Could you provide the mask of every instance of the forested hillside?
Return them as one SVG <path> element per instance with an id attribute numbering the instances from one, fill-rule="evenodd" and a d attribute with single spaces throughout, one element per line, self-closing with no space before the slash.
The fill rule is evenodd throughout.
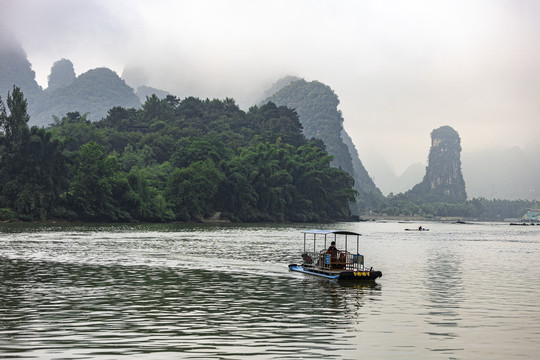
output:
<path id="1" fill-rule="evenodd" d="M 349 218 L 348 202 L 355 215 L 377 214 L 388 215 L 451 216 L 496 220 L 520 217 L 527 207 L 538 207 L 538 201 L 487 200 L 481 197 L 519 199 L 538 198 L 538 168 L 533 160 L 538 157 L 539 149 L 524 154 L 514 151 L 465 158 L 463 168 L 469 194 L 476 198 L 462 202 L 466 195 L 454 199 L 421 197 L 430 192 L 425 189 L 414 200 L 401 193 L 384 198 L 359 159 L 354 144 L 343 128 L 343 119 L 338 109 L 339 100 L 330 87 L 317 81 L 307 82 L 295 77 L 287 77 L 278 81 L 266 93 L 280 107 L 263 102 L 247 111 L 241 111 L 233 100 L 179 99 L 159 90 L 140 84 L 136 93 L 114 72 L 106 68 L 98 68 L 76 76 L 72 62 L 63 58 L 52 66 L 47 89 L 43 90 L 35 81 L 35 74 L 23 48 L 10 34 L 0 29 L 0 95 L 6 102 L 0 110 L 0 219 L 66 219 L 96 221 L 160 221 L 201 219 L 216 213 L 234 221 L 312 221 Z M 151 97 L 141 110 L 141 100 L 156 92 L 161 98 Z M 53 123 L 52 129 L 47 130 L 29 126 L 49 127 Z M 330 164 L 347 172 L 331 168 Z"/>
<path id="2" fill-rule="evenodd" d="M 318 143 L 308 141 L 302 133 L 302 127 L 294 110 L 271 103 L 253 107 L 247 112 L 241 111 L 232 99 L 219 100 L 181 99 L 171 96 L 161 99 L 151 96 L 140 109 L 113 107 L 102 121 L 92 122 L 78 112 L 71 112 L 56 121 L 51 130 L 28 126 L 27 102 L 19 88 L 14 87 L 0 107 L 0 219 L 60 219 L 94 221 L 178 221 L 201 220 L 220 212 L 222 218 L 234 221 L 315 221 L 350 219 L 349 203 L 355 200 L 356 191 L 352 189 L 353 179 L 345 172 L 330 166 L 331 158 Z"/>
<path id="3" fill-rule="evenodd" d="M 339 101 L 337 96 L 329 86 L 317 81 L 308 82 L 302 79 L 296 79 L 291 76 L 278 81 L 272 89 L 280 89 L 265 100 L 274 102 L 279 105 L 283 105 L 295 109 L 304 128 L 304 133 L 307 138 L 313 138 L 322 140 L 329 154 L 334 156 L 332 165 L 342 169 L 352 176 L 355 182 L 354 188 L 359 192 L 358 200 L 355 207 L 355 212 L 361 213 L 368 208 L 380 206 L 383 200 L 382 194 L 371 179 L 358 156 L 355 146 L 343 127 L 343 117 L 338 109 Z"/>

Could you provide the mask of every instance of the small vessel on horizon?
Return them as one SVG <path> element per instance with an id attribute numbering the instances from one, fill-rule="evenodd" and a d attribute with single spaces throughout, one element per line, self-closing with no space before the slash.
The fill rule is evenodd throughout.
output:
<path id="1" fill-rule="evenodd" d="M 429 229 L 427 229 L 421 226 L 417 227 L 419 228 L 406 228 L 405 231 L 429 231 Z"/>

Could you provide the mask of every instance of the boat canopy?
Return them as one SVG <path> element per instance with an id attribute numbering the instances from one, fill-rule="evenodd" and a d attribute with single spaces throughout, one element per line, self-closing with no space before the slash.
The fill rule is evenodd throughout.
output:
<path id="1" fill-rule="evenodd" d="M 345 230 L 333 230 L 314 229 L 302 231 L 304 238 L 304 247 L 303 258 L 311 259 L 310 265 L 322 267 L 327 266 L 331 267 L 333 261 L 335 267 L 339 265 L 345 268 L 348 263 L 350 269 L 357 269 L 363 268 L 364 258 L 359 252 L 359 239 L 361 234 L 356 232 Z M 327 242 L 330 240 L 337 242 L 339 237 L 341 244 L 341 251 L 334 247 L 333 249 L 327 248 Z M 351 253 L 348 249 L 348 244 L 353 242 L 347 239 L 350 236 L 356 238 L 356 251 Z M 308 237 L 313 243 L 313 249 L 308 251 Z M 324 242 L 324 248 L 317 250 L 317 243 Z M 312 265 L 315 260 L 316 265 Z M 327 238 L 330 234 L 330 239 Z M 334 260 L 331 259 L 334 255 Z"/>
<path id="2" fill-rule="evenodd" d="M 361 234 L 356 232 L 341 230 L 319 230 L 313 229 L 315 230 L 311 230 L 303 231 L 304 234 L 319 234 L 326 235 L 330 234 L 345 235 L 356 235 L 361 236 Z"/>

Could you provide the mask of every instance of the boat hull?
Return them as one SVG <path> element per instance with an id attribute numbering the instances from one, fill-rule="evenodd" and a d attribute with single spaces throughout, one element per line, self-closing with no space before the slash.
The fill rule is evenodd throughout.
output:
<path id="1" fill-rule="evenodd" d="M 352 270 L 344 270 L 337 272 L 329 272 L 324 270 L 320 270 L 316 268 L 310 268 L 295 264 L 289 264 L 289 270 L 330 279 L 349 281 L 373 281 L 378 278 L 383 276 L 381 271 L 371 270 L 354 271 Z"/>

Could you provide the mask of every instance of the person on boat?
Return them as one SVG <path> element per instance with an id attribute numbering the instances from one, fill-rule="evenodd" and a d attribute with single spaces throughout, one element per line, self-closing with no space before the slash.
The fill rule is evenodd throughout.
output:
<path id="1" fill-rule="evenodd" d="M 329 254 L 331 254 L 331 258 L 333 258 L 337 257 L 338 250 L 335 245 L 336 245 L 335 241 L 332 241 L 331 244 L 326 253 Z"/>
<path id="2" fill-rule="evenodd" d="M 336 247 L 335 245 L 336 245 L 335 241 L 332 241 L 331 244 L 326 253 L 330 254 L 330 258 L 331 268 L 335 269 L 340 268 L 344 268 L 345 264 L 345 254 L 341 253 Z M 339 256 L 339 262 L 338 259 L 338 254 Z"/>
<path id="3" fill-rule="evenodd" d="M 302 256 L 303 259 L 305 264 L 312 264 L 313 262 L 313 258 L 307 253 L 303 253 Z"/>
<path id="4" fill-rule="evenodd" d="M 422 226 L 419 226 L 418 230 L 421 231 L 423 230 Z"/>

